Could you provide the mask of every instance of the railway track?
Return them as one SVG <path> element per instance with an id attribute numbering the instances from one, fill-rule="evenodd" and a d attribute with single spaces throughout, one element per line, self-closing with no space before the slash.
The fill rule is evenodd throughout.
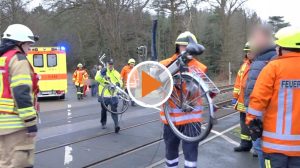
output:
<path id="1" fill-rule="evenodd" d="M 112 160 L 117 159 L 121 157 L 125 156 L 134 152 L 136 152 L 151 146 L 159 143 L 163 141 L 163 138 L 159 138 L 157 139 L 142 145 L 136 147 L 125 151 L 123 151 L 119 153 L 104 159 L 98 161 L 93 163 L 91 163 L 85 166 L 82 167 L 87 168 L 99 167 L 102 164 L 109 161 L 114 161 Z M 225 115 L 216 119 L 218 121 L 228 117 L 237 113 L 239 113 L 234 111 L 232 113 Z"/>
<path id="2" fill-rule="evenodd" d="M 115 134 L 114 133 L 113 131 L 109 132 L 99 134 L 92 136 L 82 138 L 78 140 L 73 141 L 66 143 L 61 144 L 57 146 L 51 147 L 44 149 L 36 151 L 35 154 L 39 154 L 47 152 L 60 148 L 65 148 L 63 147 L 68 146 L 76 144 L 82 142 L 87 141 L 103 136 L 111 134 Z M 141 126 L 155 122 L 160 121 L 159 117 L 158 119 L 147 121 L 149 122 L 145 122 L 141 123 L 126 127 L 122 129 L 121 130 L 121 131 L 130 129 Z M 222 105 L 223 105 L 227 102 L 231 102 L 229 101 L 223 101 L 225 102 L 216 103 L 217 106 Z"/>
<path id="3" fill-rule="evenodd" d="M 161 142 L 163 140 L 161 137 L 157 139 L 139 146 L 133 148 L 128 150 L 126 150 L 103 159 L 97 161 L 84 166 L 88 168 L 93 167 L 118 158 L 129 154 L 143 149 Z M 40 154 L 52 151 L 60 148 L 64 148 L 67 146 L 75 145 L 80 143 L 83 142 L 87 142 L 96 138 L 97 138 L 112 134 L 116 134 L 113 131 L 109 131 L 111 132 L 101 133 L 91 136 L 83 137 L 79 139 L 69 142 L 65 143 L 55 146 L 39 150 L 34 153 L 36 154 Z M 132 129 L 134 128 L 143 126 L 149 124 L 160 121 L 159 117 L 158 119 L 151 120 L 146 122 L 140 123 L 123 128 L 121 131 Z M 225 93 L 233 90 L 233 85 L 228 85 L 230 86 L 223 86 L 219 87 L 221 93 Z M 223 107 L 230 104 L 232 100 L 224 100 L 226 101 L 221 101 L 215 104 L 219 107 Z M 233 111 L 229 114 L 225 115 L 218 115 L 217 119 L 215 120 L 221 120 L 226 117 L 235 113 L 237 113 Z M 79 118 L 89 116 L 87 115 L 80 115 L 82 116 L 78 116 L 68 119 L 77 119 Z M 88 115 L 93 115 L 98 114 L 96 113 L 94 114 L 90 114 Z"/>
<path id="4" fill-rule="evenodd" d="M 84 115 L 71 116 L 64 119 L 62 119 L 54 120 L 50 122 L 45 122 L 43 121 L 41 122 L 47 126 L 50 125 L 58 124 L 54 126 L 61 125 L 68 123 L 68 121 L 78 120 L 78 119 L 86 117 L 95 116 L 95 117 L 100 116 L 100 113 L 99 112 L 95 112 L 97 113 L 83 114 Z M 233 85 L 223 85 L 225 86 L 221 86 L 217 87 L 220 89 L 220 94 L 223 94 L 229 92 L 233 90 Z M 226 105 L 227 103 L 227 101 L 223 101 L 225 102 L 221 102 Z M 220 106 L 222 105 L 220 101 Z M 42 127 L 44 127 L 43 125 Z"/>

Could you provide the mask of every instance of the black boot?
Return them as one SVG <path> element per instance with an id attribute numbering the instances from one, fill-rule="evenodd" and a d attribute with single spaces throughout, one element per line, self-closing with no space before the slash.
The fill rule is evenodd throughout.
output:
<path id="1" fill-rule="evenodd" d="M 120 129 L 119 125 L 118 127 L 117 125 L 115 128 L 115 133 L 119 133 Z"/>
<path id="2" fill-rule="evenodd" d="M 235 147 L 234 150 L 236 152 L 248 152 L 252 149 L 248 147 L 238 146 L 239 147 Z"/>

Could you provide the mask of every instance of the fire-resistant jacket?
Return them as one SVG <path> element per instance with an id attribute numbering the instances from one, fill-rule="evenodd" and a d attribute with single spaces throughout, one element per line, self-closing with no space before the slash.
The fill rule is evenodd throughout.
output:
<path id="1" fill-rule="evenodd" d="M 300 156 L 300 126 L 299 122 L 300 116 L 300 75 L 299 71 L 300 53 L 295 53 L 291 52 L 278 57 L 276 60 L 271 61 L 263 70 L 259 76 L 253 92 L 250 98 L 250 102 L 247 117 L 247 123 L 255 117 L 262 117 L 263 123 L 263 127 L 262 148 L 265 153 L 280 153 L 289 156 Z"/>
<path id="2" fill-rule="evenodd" d="M 133 68 L 130 67 L 130 65 L 125 65 L 127 66 L 124 66 L 121 72 L 121 77 L 123 81 L 124 85 L 124 87 L 127 87 L 127 81 L 129 74 Z M 132 74 L 129 84 L 129 87 L 132 88 L 136 88 L 139 80 L 138 77 L 138 75 L 137 70 L 136 72 Z"/>
<path id="3" fill-rule="evenodd" d="M 82 69 L 78 69 L 74 72 L 73 77 L 73 79 L 72 79 L 75 85 L 78 86 L 83 87 L 85 83 L 88 78 L 88 72 L 87 74 L 86 70 Z"/>
<path id="4" fill-rule="evenodd" d="M 0 78 L 0 135 L 13 132 L 11 131 L 26 128 L 28 129 L 28 132 L 36 132 L 37 130 L 36 123 L 37 125 L 37 115 L 36 110 L 34 107 L 35 101 L 34 103 L 35 97 L 38 91 L 38 78 L 33 69 L 31 65 L 27 59 L 25 54 L 23 54 L 16 50 L 10 50 L 2 55 L 0 58 L 0 69 L 1 71 Z"/>
<path id="5" fill-rule="evenodd" d="M 171 99 L 170 100 L 169 98 L 168 103 L 170 107 L 170 114 L 172 121 L 175 125 L 184 125 L 190 123 L 197 122 L 201 122 L 202 120 L 202 108 L 203 110 L 201 99 L 198 99 L 193 111 L 189 112 L 185 112 L 181 109 L 179 109 Z M 203 64 L 198 61 L 194 58 L 188 62 L 188 67 L 194 67 L 203 72 L 207 72 L 207 67 Z M 178 56 L 178 54 L 174 54 L 173 56 L 167 59 L 160 62 L 162 64 L 166 66 L 170 65 L 173 61 L 175 61 Z M 161 119 L 165 125 L 167 123 L 164 112 L 162 111 L 160 113 Z M 183 92 L 186 92 L 187 88 L 187 86 L 183 86 Z M 174 92 L 178 92 L 179 90 L 174 87 L 173 93 Z M 195 96 L 199 95 L 201 93 L 195 93 L 194 97 Z"/>
<path id="6" fill-rule="evenodd" d="M 245 112 L 246 110 L 246 108 L 244 104 L 244 91 L 246 86 L 246 82 L 248 77 L 248 73 L 250 68 L 250 65 L 251 63 L 249 59 L 245 59 L 244 62 L 240 68 L 237 74 L 236 80 L 234 86 L 233 96 L 236 100 L 237 98 L 237 102 L 235 106 L 235 109 L 241 112 Z"/>

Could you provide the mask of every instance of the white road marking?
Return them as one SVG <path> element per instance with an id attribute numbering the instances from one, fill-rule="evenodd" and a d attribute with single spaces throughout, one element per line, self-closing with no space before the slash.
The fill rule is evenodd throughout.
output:
<path id="1" fill-rule="evenodd" d="M 199 146 L 201 146 L 208 142 L 213 140 L 214 139 L 222 136 L 223 135 L 224 137 L 224 134 L 238 127 L 240 125 L 238 124 L 235 125 L 223 131 L 208 138 L 203 141 L 202 140 L 199 144 Z M 148 168 L 152 168 L 160 165 L 164 163 L 165 161 L 165 159 L 163 159 L 159 161 L 154 163 L 149 166 L 145 167 Z M 182 155 L 183 153 L 183 151 L 181 151 L 180 150 L 179 155 Z M 211 130 L 212 132 L 215 130 Z M 216 130 L 215 132 L 217 132 Z"/>
<path id="2" fill-rule="evenodd" d="M 219 136 L 228 142 L 236 146 L 239 146 L 239 143 L 227 136 L 220 133 L 220 132 L 213 130 L 211 130 L 211 132 L 217 135 L 221 135 Z"/>
<path id="3" fill-rule="evenodd" d="M 72 147 L 68 146 L 66 146 L 65 149 L 64 164 L 64 165 L 68 165 L 69 164 L 73 161 L 72 150 L 73 150 Z"/>

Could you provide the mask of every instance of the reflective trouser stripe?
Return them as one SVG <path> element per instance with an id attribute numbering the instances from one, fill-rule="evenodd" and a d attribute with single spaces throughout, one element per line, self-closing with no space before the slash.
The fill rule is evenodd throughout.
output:
<path id="1" fill-rule="evenodd" d="M 265 160 L 265 168 L 271 168 L 270 160 L 266 159 Z"/>
<path id="2" fill-rule="evenodd" d="M 170 160 L 166 159 L 166 167 L 169 168 L 176 168 L 178 165 L 179 160 L 177 157 L 176 159 Z"/>
<path id="3" fill-rule="evenodd" d="M 243 140 L 251 141 L 251 137 L 247 135 L 241 134 L 240 133 L 240 138 Z"/>
<path id="4" fill-rule="evenodd" d="M 193 161 L 194 162 L 185 160 L 185 163 L 184 164 L 186 167 L 195 168 L 197 167 L 197 162 Z"/>

